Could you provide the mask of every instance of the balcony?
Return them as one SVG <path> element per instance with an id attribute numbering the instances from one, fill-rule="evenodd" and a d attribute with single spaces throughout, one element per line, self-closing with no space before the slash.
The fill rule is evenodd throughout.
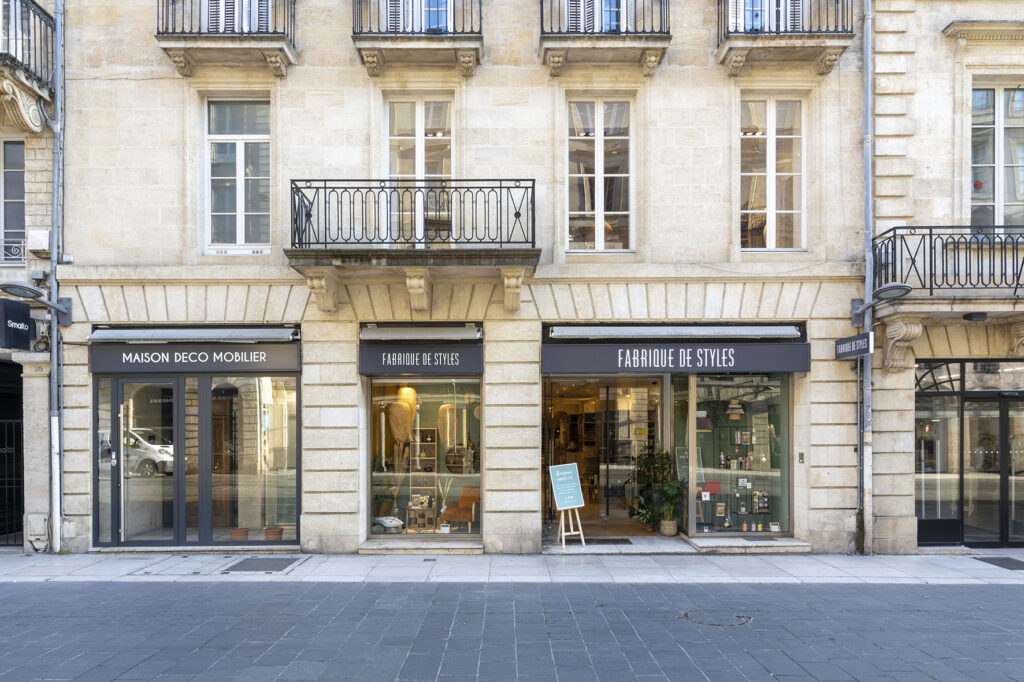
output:
<path id="1" fill-rule="evenodd" d="M 473 75 L 480 60 L 483 45 L 481 13 L 481 0 L 353 0 L 353 41 L 370 77 L 381 76 L 389 66 L 447 66 L 456 68 L 461 75 L 468 77 Z"/>
<path id="2" fill-rule="evenodd" d="M 54 63 L 54 19 L 33 0 L 6 0 L 4 4 L 2 17 L 0 21 L 0 101 L 9 121 L 26 132 L 41 133 L 45 124 L 45 118 L 39 101 L 49 102 L 51 98 Z"/>
<path id="3" fill-rule="evenodd" d="M 505 290 L 505 305 L 510 311 L 519 309 L 519 293 L 523 278 L 536 266 L 541 252 L 536 247 L 535 180 L 294 180 L 291 184 L 291 249 L 285 250 L 291 266 L 305 276 L 323 312 L 334 311 L 336 286 L 346 273 L 386 277 L 401 268 L 414 310 L 421 311 L 430 309 L 431 282 L 437 277 L 481 278 L 498 274 Z"/>
<path id="4" fill-rule="evenodd" d="M 716 58 L 719 63 L 725 65 L 730 76 L 738 76 L 745 64 L 780 62 L 813 64 L 815 71 L 822 76 L 830 73 L 842 54 L 852 42 L 854 34 L 853 0 L 718 0 L 718 18 L 719 40 Z"/>
<path id="5" fill-rule="evenodd" d="M 566 64 L 607 65 L 637 65 L 645 77 L 653 76 L 664 55 L 671 40 L 669 25 L 670 0 L 540 0 L 541 24 L 540 44 L 543 61 L 552 77 L 560 76 Z"/>
<path id="6" fill-rule="evenodd" d="M 25 264 L 25 241 L 23 237 L 15 236 L 10 237 L 0 237 L 0 266 L 21 266 Z"/>
<path id="7" fill-rule="evenodd" d="M 158 22 L 156 38 L 180 75 L 190 77 L 199 65 L 260 65 L 268 67 L 275 76 L 285 77 L 289 66 L 298 62 L 294 43 L 295 21 L 295 0 L 158 0 Z"/>

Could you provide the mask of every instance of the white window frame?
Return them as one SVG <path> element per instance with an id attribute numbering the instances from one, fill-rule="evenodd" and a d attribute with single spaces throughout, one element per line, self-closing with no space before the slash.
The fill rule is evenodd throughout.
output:
<path id="1" fill-rule="evenodd" d="M 27 212 L 27 186 L 25 195 L 19 201 L 24 205 L 25 223 L 21 229 L 21 259 L 14 258 L 8 259 L 3 256 L 8 247 L 8 227 L 6 223 L 6 205 L 8 200 L 5 193 L 4 175 L 7 171 L 5 154 L 3 152 L 5 144 L 9 142 L 19 142 L 23 144 L 24 166 L 21 170 L 23 177 L 23 184 L 27 184 L 27 146 L 25 138 L 13 136 L 7 137 L 0 136 L 0 266 L 23 266 L 25 262 L 28 217 Z"/>
<path id="2" fill-rule="evenodd" d="M 209 97 L 204 100 L 203 113 L 203 146 L 204 250 L 205 255 L 262 255 L 268 253 L 273 239 L 274 193 L 274 155 L 272 134 L 260 135 L 211 135 L 210 130 L 210 105 L 215 102 L 250 101 L 266 102 L 269 110 L 269 129 L 273 132 L 273 107 L 269 98 L 254 95 L 249 97 Z M 267 142 L 269 146 L 270 190 L 270 208 L 268 220 L 270 241 L 258 243 L 245 243 L 245 200 L 244 147 L 246 142 Z M 211 145 L 215 142 L 219 143 L 232 142 L 236 144 L 236 240 L 234 244 L 212 244 L 212 206 Z"/>
<path id="3" fill-rule="evenodd" d="M 420 183 L 432 180 L 450 180 L 457 177 L 455 164 L 456 160 L 456 121 L 455 96 L 450 92 L 409 94 L 395 93 L 385 95 L 383 107 L 383 177 L 391 181 L 414 181 Z M 449 106 L 450 133 L 448 139 L 450 172 L 447 176 L 425 175 L 425 105 L 427 101 L 436 102 L 446 101 Z M 398 102 L 413 102 L 415 106 L 414 164 L 415 168 L 413 176 L 401 176 L 391 173 L 390 162 L 390 104 Z M 414 242 L 417 248 L 425 248 L 425 232 L 423 194 L 418 194 L 414 209 L 416 218 Z M 384 224 L 388 224 L 388 215 L 383 215 Z"/>
<path id="4" fill-rule="evenodd" d="M 973 191 L 969 188 L 968 197 L 967 224 L 976 228 L 989 227 L 1005 227 L 1006 189 L 1006 172 L 1008 168 L 1005 162 L 1006 130 L 1005 119 L 1005 92 L 1023 89 L 1019 87 L 1000 84 L 974 84 L 969 91 L 968 124 L 969 133 L 968 150 L 968 182 L 973 184 L 973 172 L 976 167 L 993 167 L 993 223 L 989 225 L 973 225 Z M 973 93 L 978 90 L 992 90 L 994 94 L 994 119 L 991 128 L 993 132 L 993 164 L 973 164 L 973 141 L 975 127 L 973 123 Z M 1020 164 L 1012 164 L 1016 166 L 1024 163 L 1024 158 Z"/>
<path id="5" fill-rule="evenodd" d="M 260 32 L 260 21 L 263 20 L 269 30 L 271 11 L 271 0 L 267 0 L 266 15 L 261 17 L 260 6 L 260 0 L 233 0 L 232 7 L 234 12 L 233 21 L 229 24 L 225 18 L 228 0 L 202 0 L 201 7 L 200 24 L 203 32 L 215 34 L 224 34 L 255 33 Z M 212 26 L 211 11 L 215 6 L 218 10 L 217 26 Z"/>
<path id="6" fill-rule="evenodd" d="M 565 174 L 564 195 L 565 208 L 563 214 L 565 219 L 564 246 L 566 254 L 587 254 L 602 253 L 616 254 L 636 252 L 637 227 L 636 186 L 637 182 L 636 157 L 638 149 L 636 132 L 637 128 L 635 96 L 604 95 L 596 96 L 582 93 L 565 97 L 565 124 L 563 128 L 564 143 L 563 154 Z M 571 188 L 569 168 L 569 126 L 571 122 L 570 104 L 575 101 L 593 102 L 595 110 L 595 196 L 594 249 L 570 249 L 570 198 Z M 603 226 L 605 209 L 604 192 L 604 105 L 606 101 L 626 102 L 629 107 L 629 172 L 628 176 L 629 214 L 629 247 L 620 249 L 604 249 L 604 231 L 597 226 Z"/>
<path id="7" fill-rule="evenodd" d="M 805 0 L 729 0 L 727 24 L 729 33 L 738 34 L 785 33 L 801 32 L 804 27 L 804 9 Z M 781 20 L 778 15 L 781 10 Z"/>
<path id="8" fill-rule="evenodd" d="M 381 5 L 379 10 L 386 32 L 444 34 L 454 32 L 454 4 L 457 0 L 446 0 L 445 23 L 445 29 L 441 31 L 434 29 L 428 32 L 426 19 L 428 14 L 427 0 L 379 0 Z M 392 8 L 395 9 L 395 21 L 392 21 Z"/>
<path id="9" fill-rule="evenodd" d="M 563 20 L 567 33 L 608 34 L 633 33 L 636 29 L 634 22 L 636 18 L 635 3 L 642 0 L 610 0 L 618 5 L 614 10 L 618 15 L 618 28 L 612 29 L 606 27 L 604 19 L 608 0 L 566 0 Z M 578 14 L 578 18 L 573 18 L 572 13 L 574 9 Z"/>
<path id="10" fill-rule="evenodd" d="M 740 106 L 749 101 L 766 101 L 766 138 L 767 142 L 766 169 L 766 197 L 765 210 L 766 216 L 765 239 L 766 247 L 743 247 L 742 242 L 741 220 L 744 213 L 742 207 L 742 178 L 746 175 L 761 175 L 757 173 L 745 174 L 742 168 L 742 153 L 739 149 L 739 204 L 736 209 L 736 237 L 742 253 L 763 252 L 803 252 L 808 250 L 807 239 L 807 177 L 808 173 L 807 138 L 808 104 L 806 98 L 795 95 L 750 92 L 740 96 Z M 800 247 L 776 247 L 777 208 L 776 179 L 779 174 L 776 167 L 776 105 L 778 101 L 800 102 L 801 112 L 800 155 L 800 209 L 797 213 L 800 217 Z M 740 129 L 738 139 L 742 139 L 743 135 Z M 753 214 L 761 211 L 748 211 Z"/>

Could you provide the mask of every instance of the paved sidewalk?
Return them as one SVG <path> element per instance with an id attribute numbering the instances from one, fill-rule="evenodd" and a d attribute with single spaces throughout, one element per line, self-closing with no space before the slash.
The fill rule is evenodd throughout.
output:
<path id="1" fill-rule="evenodd" d="M 1024 552 L 1018 549 L 959 555 L 863 556 L 823 555 L 619 555 L 524 556 L 508 555 L 295 555 L 267 554 L 97 553 L 61 556 L 0 553 L 0 583 L 20 582 L 103 581 L 161 582 L 174 581 L 372 582 L 671 583 L 795 583 L 1024 584 L 1024 571 L 1001 567 L 980 560 L 995 557 L 1016 557 L 1018 569 L 1024 569 Z M 267 559 L 276 565 L 237 565 L 247 558 Z"/>

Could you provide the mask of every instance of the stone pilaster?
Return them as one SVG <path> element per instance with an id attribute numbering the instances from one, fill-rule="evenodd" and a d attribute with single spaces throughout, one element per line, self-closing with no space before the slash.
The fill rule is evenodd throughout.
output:
<path id="1" fill-rule="evenodd" d="M 26 551 L 41 551 L 48 548 L 47 526 L 49 515 L 50 464 L 49 459 L 49 375 L 50 365 L 48 353 L 14 353 L 12 359 L 23 367 L 23 457 L 24 479 L 24 547 Z"/>

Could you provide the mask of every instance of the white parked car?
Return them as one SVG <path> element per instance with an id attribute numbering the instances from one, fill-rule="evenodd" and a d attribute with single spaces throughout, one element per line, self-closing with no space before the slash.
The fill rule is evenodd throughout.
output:
<path id="1" fill-rule="evenodd" d="M 125 464 L 128 472 L 133 472 L 141 476 L 150 477 L 158 473 L 172 476 L 174 468 L 174 461 L 173 444 L 169 442 L 154 430 L 146 428 L 128 429 L 125 439 Z"/>

